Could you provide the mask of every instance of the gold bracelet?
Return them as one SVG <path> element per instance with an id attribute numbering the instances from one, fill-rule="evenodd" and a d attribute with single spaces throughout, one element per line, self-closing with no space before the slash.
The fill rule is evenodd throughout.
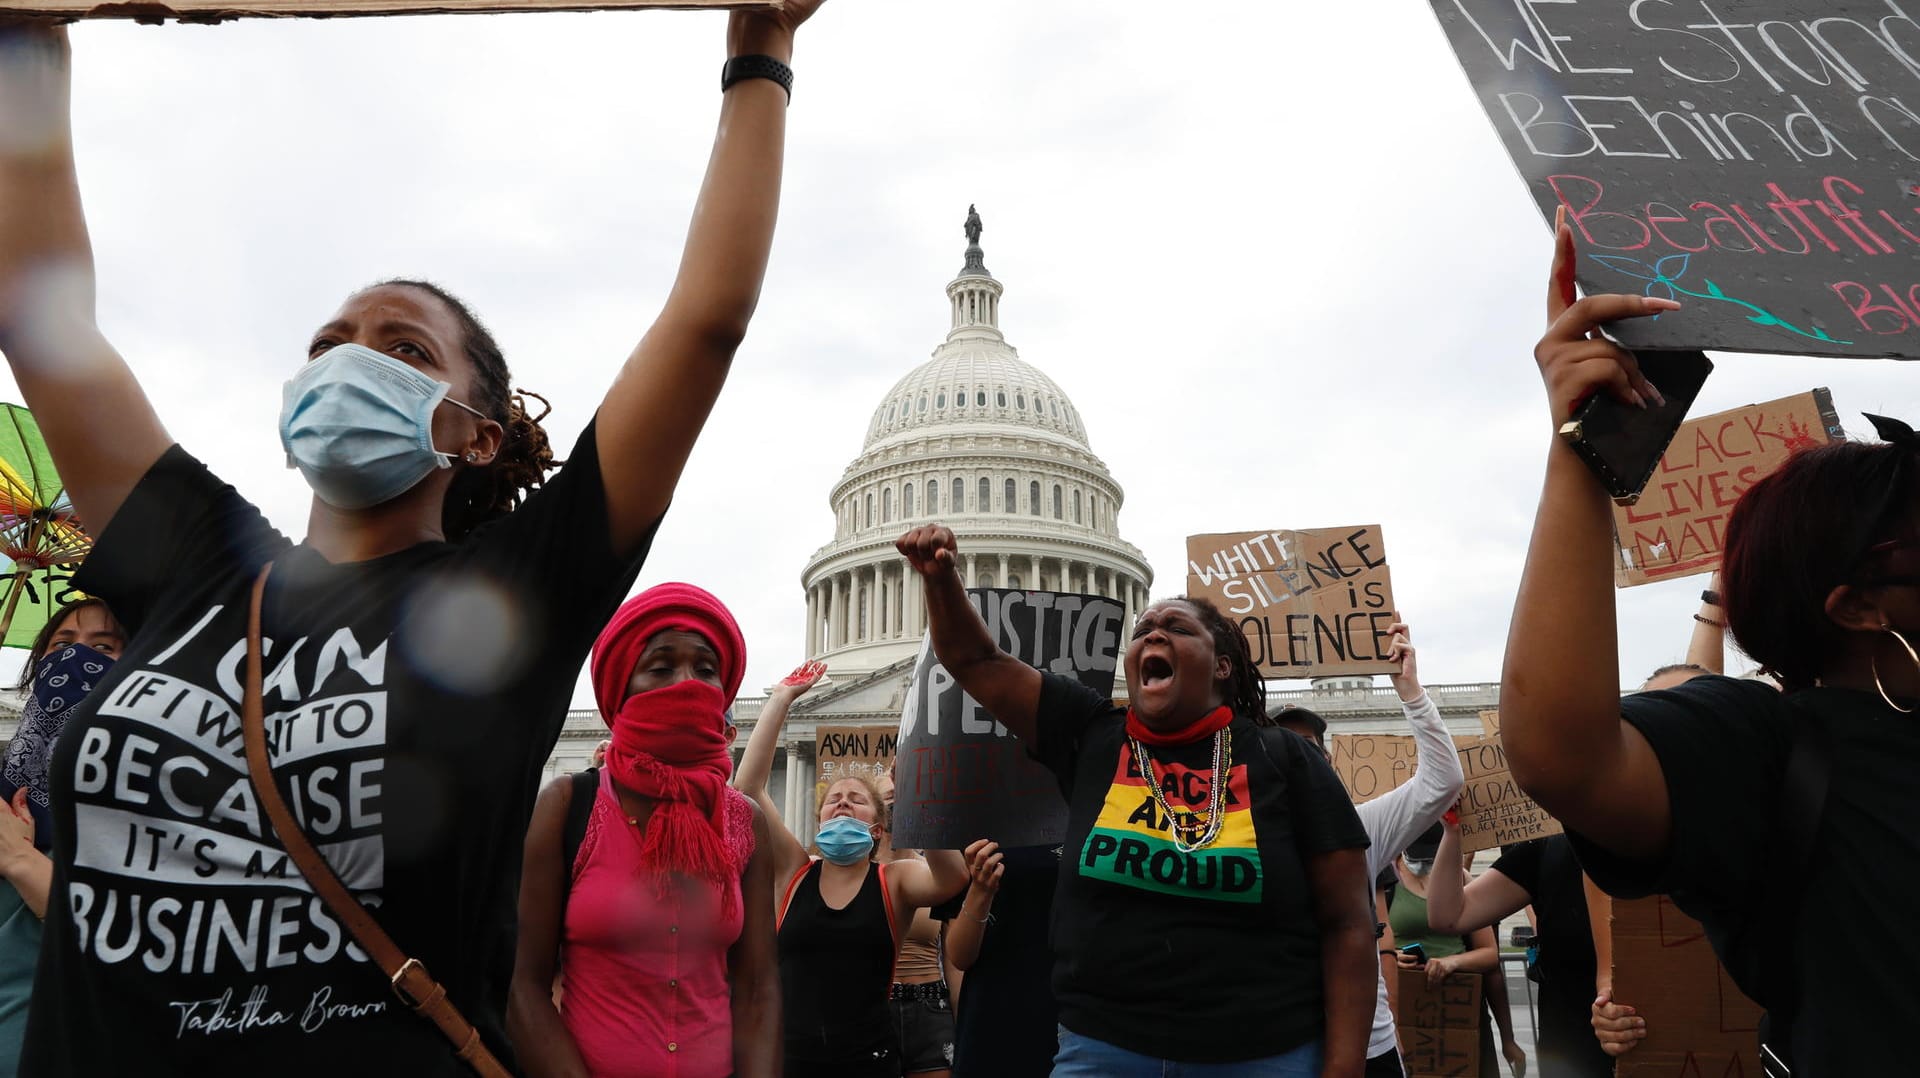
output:
<path id="1" fill-rule="evenodd" d="M 1694 620 L 1703 624 L 1710 625 L 1723 630 L 1727 627 L 1726 623 L 1702 616 L 1696 613 L 1692 616 Z"/>

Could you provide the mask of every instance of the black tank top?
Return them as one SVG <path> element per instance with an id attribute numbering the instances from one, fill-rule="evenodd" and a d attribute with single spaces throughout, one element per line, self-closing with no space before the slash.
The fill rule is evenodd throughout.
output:
<path id="1" fill-rule="evenodd" d="M 814 860 L 794 887 L 777 935 L 784 1019 L 785 1049 L 790 1058 L 821 1062 L 869 1060 L 875 1051 L 893 1048 L 894 1033 L 888 1002 L 896 947 L 878 867 L 871 863 L 860 890 L 844 909 L 831 909 L 820 894 L 821 861 Z"/>

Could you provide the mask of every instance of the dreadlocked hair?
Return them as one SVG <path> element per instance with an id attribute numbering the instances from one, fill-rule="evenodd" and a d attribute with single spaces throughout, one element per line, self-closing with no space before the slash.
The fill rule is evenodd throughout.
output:
<path id="1" fill-rule="evenodd" d="M 1225 702 L 1235 714 L 1249 718 L 1259 725 L 1278 725 L 1267 714 L 1266 686 L 1252 659 L 1245 636 L 1239 627 L 1206 598 L 1180 596 L 1172 600 L 1188 604 L 1195 609 L 1212 637 L 1216 655 L 1224 655 L 1232 661 L 1232 667 Z"/>
<path id="2" fill-rule="evenodd" d="M 510 388 L 511 377 L 503 353 L 491 333 L 467 305 L 439 285 L 420 279 L 394 278 L 375 285 L 412 288 L 433 296 L 450 310 L 461 329 L 465 351 L 476 371 L 475 400 L 466 402 L 503 426 L 503 438 L 494 460 L 486 466 L 462 465 L 450 484 L 443 509 L 443 530 L 449 542 L 460 543 L 478 527 L 513 511 L 557 463 L 541 421 L 551 410 L 546 399 L 527 390 Z M 528 397 L 543 405 L 540 414 L 529 414 Z"/>

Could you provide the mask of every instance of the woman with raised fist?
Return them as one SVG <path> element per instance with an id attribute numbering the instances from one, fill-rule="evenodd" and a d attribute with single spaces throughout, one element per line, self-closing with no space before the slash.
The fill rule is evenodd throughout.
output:
<path id="1" fill-rule="evenodd" d="M 1365 833 L 1327 760 L 1296 735 L 1269 724 L 1264 687 L 1238 629 L 1204 600 L 1180 598 L 1153 603 L 1139 617 L 1123 660 L 1130 707 L 1121 709 L 1069 678 L 1041 672 L 1000 649 L 968 600 L 956 566 L 957 540 L 949 528 L 929 524 L 903 534 L 896 546 L 923 578 L 934 651 L 954 679 L 1055 774 L 1068 798 L 1069 817 L 1053 919 L 1054 983 L 1062 1027 L 1055 1078 L 1118 1078 L 1161 1074 L 1168 1063 L 1203 1064 L 1215 1076 L 1320 1075 L 1353 1078 L 1363 1075 L 1377 979 Z"/>

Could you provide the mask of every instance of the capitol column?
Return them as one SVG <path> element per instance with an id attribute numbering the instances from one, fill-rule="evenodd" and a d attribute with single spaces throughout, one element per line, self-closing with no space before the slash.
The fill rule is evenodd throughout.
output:
<path id="1" fill-rule="evenodd" d="M 910 638 L 917 639 L 921 634 L 920 620 L 921 616 L 920 609 L 923 602 L 923 584 L 919 575 L 903 559 L 900 568 L 903 580 L 903 612 L 904 618 L 903 633 Z"/>
<path id="2" fill-rule="evenodd" d="M 803 655 L 810 659 L 818 653 L 820 649 L 816 647 L 818 631 L 817 587 L 808 587 L 806 598 L 806 628 L 803 638 Z"/>
<path id="3" fill-rule="evenodd" d="M 1004 589 L 1010 587 L 1008 580 L 1009 556 L 1001 553 L 998 557 L 998 576 L 996 580 L 996 587 Z"/>
<path id="4" fill-rule="evenodd" d="M 830 598 L 825 635 L 827 639 L 825 650 L 832 650 L 842 645 L 842 641 L 839 627 L 844 614 L 843 586 L 840 574 L 836 573 L 830 578 Z"/>
<path id="5" fill-rule="evenodd" d="M 783 816 L 785 820 L 797 821 L 799 811 L 796 803 L 801 784 L 799 780 L 800 758 L 799 743 L 789 737 L 786 746 L 785 758 L 786 762 Z"/>
<path id="6" fill-rule="evenodd" d="M 869 569 L 870 577 L 866 606 L 867 610 L 867 631 L 865 635 L 865 642 L 871 642 L 880 638 L 880 615 L 879 600 L 880 584 L 878 566 Z"/>
<path id="7" fill-rule="evenodd" d="M 1031 574 L 1029 578 L 1028 589 L 1037 591 L 1042 589 L 1043 578 L 1041 568 L 1041 560 L 1038 555 L 1030 556 Z"/>

